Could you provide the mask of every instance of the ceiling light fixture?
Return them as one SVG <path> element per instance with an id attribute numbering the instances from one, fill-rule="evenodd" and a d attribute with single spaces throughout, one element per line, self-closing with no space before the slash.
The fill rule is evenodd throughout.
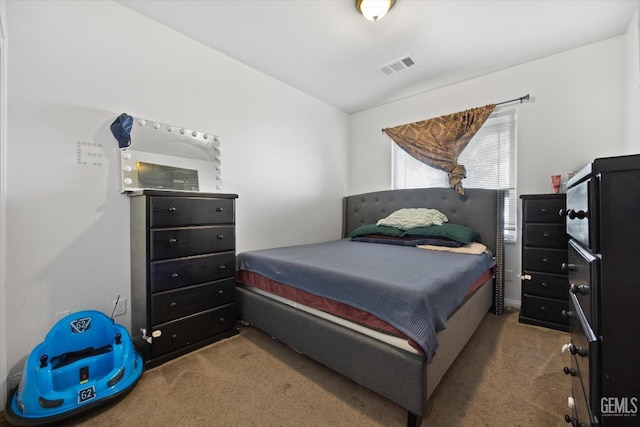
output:
<path id="1" fill-rule="evenodd" d="M 386 14 L 394 4 L 396 0 L 356 0 L 356 7 L 361 14 L 367 19 L 372 21 L 376 21 L 380 19 L 386 15 Z"/>

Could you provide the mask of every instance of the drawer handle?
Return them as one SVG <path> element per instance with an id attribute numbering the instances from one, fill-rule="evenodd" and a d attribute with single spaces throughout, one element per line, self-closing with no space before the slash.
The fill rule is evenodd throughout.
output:
<path id="1" fill-rule="evenodd" d="M 580 285 L 578 286 L 574 284 L 570 284 L 570 292 L 576 295 L 581 294 L 581 295 L 585 295 L 589 294 L 589 287 L 585 285 Z"/>
<path id="2" fill-rule="evenodd" d="M 573 344 L 569 344 L 569 351 L 572 355 L 576 355 L 576 354 L 582 357 L 588 357 L 588 351 L 578 346 L 578 347 Z"/>
<path id="3" fill-rule="evenodd" d="M 176 339 L 177 338 L 177 334 L 173 333 L 172 335 L 172 339 Z"/>
<path id="4" fill-rule="evenodd" d="M 225 318 L 224 317 L 220 317 L 219 320 L 221 323 L 225 321 Z"/>
<path id="5" fill-rule="evenodd" d="M 217 235 L 217 239 L 220 240 L 224 239 L 224 235 L 220 234 L 221 235 Z"/>
<path id="6" fill-rule="evenodd" d="M 228 267 L 227 266 L 223 264 L 224 265 L 220 265 L 219 268 L 220 270 L 224 270 Z"/>
<path id="7" fill-rule="evenodd" d="M 549 262 L 547 258 L 543 258 L 542 261 L 542 262 L 547 263 Z"/>
<path id="8" fill-rule="evenodd" d="M 572 427 L 581 427 L 585 426 L 586 427 L 586 424 L 584 423 L 579 422 L 575 417 L 572 417 L 568 415 L 565 415 L 565 419 L 566 423 L 568 423 L 572 425 Z"/>
<path id="9" fill-rule="evenodd" d="M 565 318 L 573 318 L 574 316 L 574 315 L 573 311 L 567 310 L 562 310 L 561 315 Z"/>
<path id="10" fill-rule="evenodd" d="M 220 207 L 216 208 L 216 211 L 219 212 L 223 212 L 224 210 L 224 208 L 223 207 Z"/>
<path id="11" fill-rule="evenodd" d="M 547 214 L 546 213 L 548 212 L 546 208 L 542 208 L 540 209 L 541 213 Z"/>
<path id="12" fill-rule="evenodd" d="M 175 238 L 169 238 L 168 240 L 169 244 L 175 244 L 177 243 L 177 239 Z"/>
<path id="13" fill-rule="evenodd" d="M 177 210 L 178 209 L 174 206 L 172 206 L 168 208 L 168 212 L 176 212 Z"/>
<path id="14" fill-rule="evenodd" d="M 564 366 L 563 371 L 566 375 L 576 376 L 577 375 L 577 371 L 574 369 L 570 368 L 566 366 Z"/>
<path id="15" fill-rule="evenodd" d="M 175 308 L 177 305 L 177 303 L 175 302 L 171 302 L 169 305 L 170 308 Z"/>
<path id="16" fill-rule="evenodd" d="M 218 293 L 221 295 L 224 294 L 224 290 L 220 289 L 219 291 L 218 289 Z"/>
<path id="17" fill-rule="evenodd" d="M 550 236 L 549 232 L 544 232 L 543 235 L 544 238 L 549 238 Z"/>
<path id="18" fill-rule="evenodd" d="M 576 265 L 571 263 L 562 263 L 561 268 L 564 271 L 575 271 L 576 269 Z"/>
<path id="19" fill-rule="evenodd" d="M 174 272 L 174 273 L 171 274 L 171 277 L 174 278 L 174 279 L 179 277 L 179 274 Z"/>
<path id="20" fill-rule="evenodd" d="M 541 282 L 540 285 L 545 288 L 548 286 L 546 282 Z"/>
<path id="21" fill-rule="evenodd" d="M 583 219 L 587 217 L 588 216 L 588 212 L 583 210 L 575 211 L 574 209 L 570 209 L 567 214 L 570 220 L 571 219 Z"/>
<path id="22" fill-rule="evenodd" d="M 544 306 L 540 306 L 540 310 L 542 311 L 546 311 L 546 307 Z"/>

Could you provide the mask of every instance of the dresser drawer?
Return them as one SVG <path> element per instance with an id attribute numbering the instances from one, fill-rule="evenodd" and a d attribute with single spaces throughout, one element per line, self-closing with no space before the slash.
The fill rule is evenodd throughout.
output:
<path id="1" fill-rule="evenodd" d="M 568 300 L 568 295 L 569 285 L 567 276 L 525 271 L 525 277 L 522 282 L 522 290 L 524 294 L 540 296 L 557 299 Z"/>
<path id="2" fill-rule="evenodd" d="M 151 292 L 159 292 L 218 280 L 235 276 L 235 252 L 223 252 L 218 253 L 152 262 L 150 275 L 151 279 Z"/>
<path id="3" fill-rule="evenodd" d="M 230 199 L 204 198 L 188 197 L 166 197 L 152 196 L 150 199 L 150 226 L 154 228 L 161 227 L 172 227 L 194 225 L 202 225 L 230 223 L 234 223 L 234 201 Z"/>
<path id="4" fill-rule="evenodd" d="M 235 230 L 233 225 L 227 226 L 212 226 L 190 227 L 151 230 L 151 261 L 189 256 L 215 252 L 235 250 Z"/>
<path id="5" fill-rule="evenodd" d="M 590 249 L 595 253 L 599 252 L 598 232 L 595 227 L 599 224 L 597 209 L 597 202 L 596 198 L 597 192 L 595 188 L 598 179 L 594 177 L 569 189 L 567 193 L 566 222 L 566 229 L 568 234 L 579 242 L 584 246 Z"/>
<path id="6" fill-rule="evenodd" d="M 569 350 L 572 355 L 575 359 L 575 363 L 587 401 L 588 405 L 591 409 L 599 409 L 599 403 L 595 397 L 599 395 L 598 368 L 595 363 L 598 359 L 598 342 L 585 317 L 579 305 L 575 295 L 570 295 L 570 303 L 569 329 L 571 337 L 571 346 Z"/>
<path id="7" fill-rule="evenodd" d="M 560 215 L 560 211 L 565 208 L 565 199 L 560 197 L 558 198 L 530 199 L 525 201 L 523 204 L 523 221 L 526 223 L 536 222 L 551 223 L 564 223 L 563 217 Z"/>
<path id="8" fill-rule="evenodd" d="M 557 249 L 535 248 L 525 247 L 523 251 L 523 269 L 529 271 L 537 271 L 558 274 L 565 274 L 563 268 L 563 264 L 566 264 L 568 257 L 566 249 Z"/>
<path id="9" fill-rule="evenodd" d="M 590 426 L 592 424 L 588 421 L 592 418 L 592 414 L 583 387 L 579 371 L 577 365 L 576 356 L 570 355 L 570 367 L 565 366 L 564 369 L 565 374 L 570 375 L 571 379 L 571 395 L 573 399 L 572 415 L 574 420 L 579 424 L 575 425 Z"/>
<path id="10" fill-rule="evenodd" d="M 151 298 L 151 323 L 155 325 L 173 320 L 193 314 L 197 312 L 204 311 L 233 302 L 235 297 L 235 278 L 230 278 L 216 282 L 193 286 L 170 291 L 162 292 L 153 294 Z"/>
<path id="11" fill-rule="evenodd" d="M 581 385 L 579 377 L 572 379 L 572 396 L 574 400 L 573 416 L 574 420 L 567 421 L 567 423 L 575 421 L 576 425 L 582 427 L 590 427 L 599 425 L 595 421 L 593 414 Z M 572 359 L 576 359 L 573 356 Z"/>
<path id="12" fill-rule="evenodd" d="M 151 349 L 152 357 L 157 357 L 172 351 L 177 350 L 189 345 L 213 336 L 219 333 L 233 329 L 235 322 L 235 304 L 229 304 L 216 309 L 207 311 L 191 316 L 152 327 L 152 333 L 153 339 Z"/>
<path id="13" fill-rule="evenodd" d="M 528 318 L 532 318 L 544 321 L 563 325 L 567 325 L 567 320 L 563 313 L 569 309 L 569 302 L 550 298 L 536 296 L 524 295 L 521 303 L 520 316 Z"/>
<path id="14" fill-rule="evenodd" d="M 563 224 L 529 223 L 524 225 L 524 236 L 527 246 L 551 248 L 562 249 L 566 249 L 567 245 L 567 237 L 564 223 Z"/>
<path id="15" fill-rule="evenodd" d="M 568 259 L 568 278 L 570 285 L 570 292 L 575 295 L 586 318 L 594 332 L 599 334 L 597 306 L 594 302 L 599 299 L 599 290 L 596 284 L 598 283 L 598 273 L 599 259 L 579 245 L 576 241 L 572 239 L 569 244 Z"/>

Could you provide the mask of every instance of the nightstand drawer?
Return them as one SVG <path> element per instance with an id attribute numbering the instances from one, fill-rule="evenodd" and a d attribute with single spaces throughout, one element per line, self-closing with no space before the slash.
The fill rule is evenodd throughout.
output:
<path id="1" fill-rule="evenodd" d="M 569 302 L 560 300 L 534 296 L 524 295 L 521 304 L 521 308 L 520 315 L 524 317 L 537 319 L 548 322 L 565 325 L 569 324 L 567 318 L 562 315 L 563 311 L 567 311 L 569 308 Z"/>
<path id="2" fill-rule="evenodd" d="M 524 225 L 524 236 L 527 246 L 564 249 L 567 249 L 567 242 L 568 238 L 566 233 L 564 224 L 529 223 Z"/>
<path id="3" fill-rule="evenodd" d="M 234 203 L 232 199 L 173 197 L 150 197 L 150 227 L 169 227 L 195 225 L 202 225 L 230 223 L 234 223 Z"/>
<path id="4" fill-rule="evenodd" d="M 151 276 L 151 292 L 155 292 L 164 291 L 218 280 L 235 276 L 235 252 L 227 252 L 211 254 L 152 262 L 150 274 Z"/>
<path id="5" fill-rule="evenodd" d="M 152 357 L 157 357 L 174 350 L 177 350 L 189 345 L 213 336 L 219 333 L 233 329 L 235 322 L 235 304 L 230 304 L 216 309 L 207 311 L 191 316 L 152 327 Z"/>
<path id="6" fill-rule="evenodd" d="M 173 320 L 190 315 L 194 313 L 211 309 L 233 302 L 235 295 L 235 278 L 231 278 L 225 280 L 164 292 L 156 293 L 151 296 L 151 323 L 155 325 Z"/>
<path id="7" fill-rule="evenodd" d="M 568 255 L 568 251 L 565 249 L 556 249 L 534 248 L 525 247 L 523 251 L 523 269 L 529 271 L 537 271 L 558 274 L 565 274 L 562 265 L 567 263 Z"/>
<path id="8" fill-rule="evenodd" d="M 532 272 L 525 271 L 525 277 L 530 277 L 529 279 L 523 278 L 522 283 L 522 292 L 525 294 L 539 296 L 564 300 L 568 300 L 569 285 L 567 276 Z"/>
<path id="9" fill-rule="evenodd" d="M 523 221 L 527 223 L 533 222 L 556 223 L 560 223 L 564 224 L 564 218 L 560 214 L 560 210 L 565 208 L 565 202 L 564 198 L 548 198 L 544 199 L 536 199 L 526 200 L 523 204 Z"/>
<path id="10" fill-rule="evenodd" d="M 235 231 L 234 226 L 228 226 L 213 226 L 191 227 L 175 228 L 169 229 L 151 230 L 151 261 L 164 259 L 191 256 L 208 253 L 235 250 Z"/>

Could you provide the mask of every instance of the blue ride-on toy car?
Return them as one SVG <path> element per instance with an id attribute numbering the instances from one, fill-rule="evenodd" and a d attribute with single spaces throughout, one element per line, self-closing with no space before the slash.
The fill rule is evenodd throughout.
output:
<path id="1" fill-rule="evenodd" d="M 35 347 L 26 360 L 19 386 L 11 392 L 5 407 L 5 418 L 12 424 L 30 426 L 47 424 L 61 420 L 122 397 L 134 387 L 142 374 L 144 366 L 142 358 L 136 350 L 126 329 L 101 312 L 92 310 L 86 310 L 67 315 L 59 320 L 47 334 L 44 341 Z"/>

